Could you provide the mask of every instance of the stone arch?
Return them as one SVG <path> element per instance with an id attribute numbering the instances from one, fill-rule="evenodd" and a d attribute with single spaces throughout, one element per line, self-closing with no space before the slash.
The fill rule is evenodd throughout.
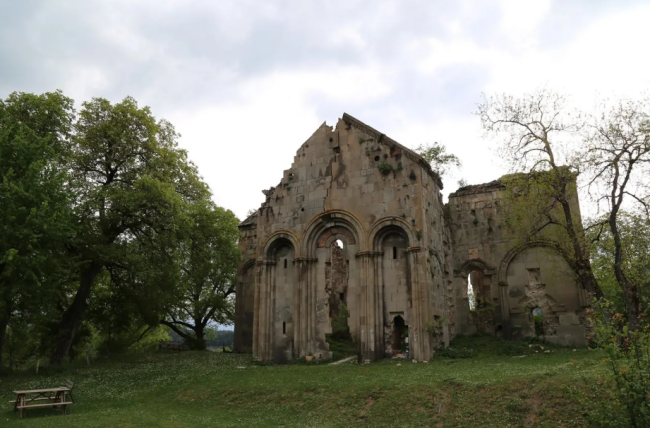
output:
<path id="1" fill-rule="evenodd" d="M 534 318 L 531 311 L 535 308 L 541 308 L 543 317 L 544 336 L 553 337 L 562 319 L 575 319 L 569 328 L 584 329 L 572 325 L 578 325 L 581 308 L 585 306 L 586 294 L 575 278 L 575 274 L 561 248 L 554 242 L 541 240 L 522 244 L 510 250 L 504 257 L 499 266 L 498 277 L 500 289 L 504 290 L 504 301 L 508 302 L 508 312 L 505 316 L 511 319 L 512 337 L 517 338 L 535 335 Z M 582 338 L 582 332 L 574 332 L 564 334 Z"/>
<path id="2" fill-rule="evenodd" d="M 244 274 L 249 268 L 255 265 L 255 259 L 249 259 L 243 264 L 239 267 L 237 274 L 240 276 Z"/>
<path id="3" fill-rule="evenodd" d="M 489 267 L 487 263 L 480 259 L 472 259 L 464 262 L 455 272 L 455 276 L 460 276 L 466 278 L 469 273 L 476 270 L 481 271 L 485 275 L 489 275 L 493 274 L 494 270 Z"/>
<path id="4" fill-rule="evenodd" d="M 273 261 L 273 253 L 277 248 L 280 245 L 288 243 L 293 247 L 295 258 L 299 257 L 300 253 L 299 239 L 297 237 L 293 232 L 286 230 L 280 230 L 270 235 L 262 245 L 261 257 L 266 260 Z"/>
<path id="5" fill-rule="evenodd" d="M 497 278 L 499 285 L 507 286 L 507 273 L 508 267 L 512 261 L 518 254 L 527 249 L 537 247 L 543 247 L 548 248 L 557 252 L 566 260 L 563 254 L 559 250 L 558 252 L 557 244 L 546 241 L 539 240 L 537 241 L 532 241 L 521 244 L 509 250 L 503 258 L 499 265 L 497 273 Z"/>
<path id="6" fill-rule="evenodd" d="M 283 230 L 274 233 L 267 239 L 262 247 L 259 294 L 256 290 L 256 305 L 259 309 L 258 329 L 265 338 L 266 344 L 263 352 L 264 358 L 279 362 L 283 362 L 293 358 L 293 336 L 295 316 L 297 309 L 295 298 L 298 282 L 294 264 L 297 258 L 298 242 L 293 233 Z"/>
<path id="7" fill-rule="evenodd" d="M 394 232 L 402 233 L 405 237 L 409 246 L 416 242 L 415 235 L 411 227 L 407 221 L 400 217 L 385 217 L 375 222 L 371 227 L 368 236 L 368 243 L 367 248 L 371 248 L 375 251 L 381 251 L 380 247 L 382 240 L 385 236 L 387 234 Z"/>
<path id="8" fill-rule="evenodd" d="M 456 291 L 454 319 L 457 327 L 462 334 L 473 334 L 478 331 L 490 334 L 494 334 L 500 327 L 499 323 L 495 318 L 498 309 L 501 290 L 494 289 L 494 278 L 495 270 L 484 260 L 476 258 L 467 260 L 460 265 L 454 268 L 454 287 Z M 494 307 L 494 311 L 485 311 L 484 309 Z M 470 297 L 470 284 L 473 293 Z"/>
<path id="9" fill-rule="evenodd" d="M 312 258 L 314 257 L 316 248 L 323 248 L 334 234 L 340 237 L 344 237 L 348 245 L 357 245 L 359 251 L 364 251 L 364 244 L 363 239 L 365 232 L 361 222 L 351 213 L 341 210 L 329 210 L 317 216 L 310 222 L 305 231 L 304 238 L 301 243 L 300 254 Z M 329 234 L 325 232 L 330 230 Z"/>
<path id="10" fill-rule="evenodd" d="M 413 285 L 412 275 L 413 263 L 413 254 L 409 254 L 414 241 L 413 231 L 408 223 L 399 217 L 390 217 L 381 219 L 375 223 L 371 229 L 368 244 L 375 259 L 374 266 L 377 277 L 377 304 L 378 312 L 377 316 L 382 356 L 391 356 L 395 353 L 403 351 L 402 347 L 403 335 L 413 327 L 412 333 L 417 330 L 418 320 L 412 309 Z"/>

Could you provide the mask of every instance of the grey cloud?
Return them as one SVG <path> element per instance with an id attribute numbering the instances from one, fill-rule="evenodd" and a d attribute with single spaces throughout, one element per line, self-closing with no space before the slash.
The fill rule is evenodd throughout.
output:
<path id="1" fill-rule="evenodd" d="M 39 92 L 61 88 L 71 96 L 104 96 L 115 100 L 129 94 L 161 110 L 219 102 L 233 97 L 238 84 L 250 78 L 266 75 L 274 71 L 311 70 L 327 71 L 337 65 L 367 66 L 372 63 L 390 72 L 393 93 L 379 103 L 397 105 L 418 119 L 425 120 L 440 114 L 464 114 L 477 96 L 488 72 L 470 64 L 459 64 L 423 77 L 414 70 L 414 59 L 403 52 L 410 42 L 434 38 L 444 42 L 451 37 L 445 25 L 458 20 L 462 31 L 480 47 L 498 46 L 503 50 L 509 49 L 507 37 L 498 30 L 501 12 L 496 1 L 458 2 L 419 0 L 374 2 L 342 0 L 318 4 L 311 2 L 260 2 L 255 0 L 221 1 L 181 1 L 174 3 L 145 2 L 0 0 L 0 97 L 14 90 Z M 577 32 L 595 18 L 609 12 L 621 2 L 581 0 L 573 2 L 555 2 L 539 33 L 544 47 L 550 48 L 573 38 Z M 331 42 L 332 34 L 343 28 L 357 30 L 365 45 Z M 80 75 L 90 69 L 100 73 L 102 81 L 87 89 L 79 87 Z M 312 101 L 324 111 L 328 110 L 326 96 L 320 95 Z M 381 107 L 352 105 L 356 109 L 377 110 Z"/>
<path id="2" fill-rule="evenodd" d="M 234 2 L 218 10 L 212 2 L 180 2 L 169 8 L 121 3 L 121 9 L 109 2 L 54 2 L 50 1 L 4 2 L 1 7 L 0 58 L 5 65 L 0 72 L 0 92 L 5 93 L 15 89 L 40 91 L 61 86 L 62 82 L 74 81 L 81 69 L 91 67 L 101 72 L 107 86 L 98 89 L 106 92 L 98 95 L 113 97 L 142 94 L 158 104 L 210 101 L 216 96 L 227 96 L 233 82 L 219 76 L 233 72 L 240 79 L 266 74 L 272 71 L 325 67 L 329 64 L 363 64 L 371 60 L 387 66 L 399 68 L 403 46 L 414 38 L 445 37 L 444 22 L 456 12 L 449 2 L 434 3 L 416 0 L 403 3 L 386 17 L 379 12 L 389 2 L 329 2 L 326 6 L 316 8 L 309 2 L 284 3 L 288 6 L 273 12 L 258 13 L 258 2 Z M 350 43 L 336 44 L 326 43 L 332 33 L 345 26 L 357 28 L 366 43 L 364 49 Z M 134 37 L 132 46 L 122 41 L 120 37 Z M 143 51 L 134 49 L 144 41 Z"/>

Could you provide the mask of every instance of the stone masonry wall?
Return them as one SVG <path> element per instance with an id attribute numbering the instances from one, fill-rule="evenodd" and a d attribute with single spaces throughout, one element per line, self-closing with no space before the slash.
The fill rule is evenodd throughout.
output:
<path id="1" fill-rule="evenodd" d="M 408 334 L 411 356 L 422 361 L 432 358 L 437 344 L 447 344 L 454 335 L 476 332 L 477 314 L 470 312 L 467 293 L 468 275 L 480 278 L 481 311 L 493 311 L 482 328 L 510 338 L 534 334 L 531 310 L 543 311 L 547 339 L 563 343 L 582 343 L 584 328 L 579 321 L 585 301 L 563 261 L 543 247 L 517 248 L 504 223 L 506 208 L 500 181 L 464 188 L 451 195 L 447 207 L 442 201 L 440 178 L 419 155 L 345 113 L 334 128 L 324 124 L 300 146 L 289 169 L 285 170 L 279 183 L 265 191 L 266 199 L 258 211 L 240 224 L 242 261 L 238 279 L 235 324 L 235 348 L 241 352 L 251 352 L 262 361 L 283 361 L 311 354 L 321 359 L 332 356 L 326 338 L 332 331 L 332 320 L 342 303 L 348 308 L 348 327 L 363 359 L 372 360 L 391 355 L 403 336 Z"/>

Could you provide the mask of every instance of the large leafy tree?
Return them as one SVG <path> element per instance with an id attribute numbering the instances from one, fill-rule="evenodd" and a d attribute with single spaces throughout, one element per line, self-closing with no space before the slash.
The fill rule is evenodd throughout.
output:
<path id="1" fill-rule="evenodd" d="M 174 229 L 185 204 L 208 196 L 207 186 L 199 179 L 195 167 L 187 161 L 186 153 L 177 147 L 177 134 L 170 123 L 156 120 L 147 107 L 141 108 L 133 98 L 128 97 L 114 105 L 104 99 L 96 98 L 84 103 L 74 128 L 73 149 L 70 159 L 71 185 L 76 197 L 73 207 L 78 227 L 74 238 L 68 245 L 71 253 L 79 257 L 78 285 L 69 298 L 62 316 L 51 358 L 51 363 L 61 363 L 67 355 L 88 307 L 88 300 L 98 275 L 106 268 L 118 265 L 125 259 L 125 248 L 135 242 L 155 245 L 164 243 L 157 237 Z"/>
<path id="2" fill-rule="evenodd" d="M 53 316 L 51 302 L 56 301 L 68 281 L 74 260 L 64 255 L 64 248 L 74 231 L 71 214 L 72 197 L 68 185 L 68 173 L 65 163 L 68 153 L 71 130 L 74 117 L 73 102 L 59 92 L 40 94 L 13 93 L 4 101 L 0 100 L 0 369 L 2 365 L 2 352 L 8 326 L 13 326 L 12 331 L 19 331 L 18 324 L 31 325 L 44 322 L 43 316 Z"/>
<path id="3" fill-rule="evenodd" d="M 209 201 L 198 201 L 189 208 L 189 214 L 181 232 L 181 239 L 177 255 L 177 263 L 180 268 L 179 284 L 182 296 L 168 313 L 167 317 L 161 321 L 197 349 L 204 349 L 206 329 L 211 322 L 226 324 L 233 320 L 236 269 L 239 261 L 239 253 L 237 245 L 239 234 L 237 226 L 239 221 L 231 211 L 215 206 Z"/>

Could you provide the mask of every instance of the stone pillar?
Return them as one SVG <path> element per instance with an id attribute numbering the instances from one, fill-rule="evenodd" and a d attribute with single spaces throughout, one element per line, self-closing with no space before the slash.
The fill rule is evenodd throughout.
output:
<path id="1" fill-rule="evenodd" d="M 265 275 L 264 265 L 262 261 L 257 261 L 255 266 L 254 283 L 254 309 L 252 350 L 253 356 L 256 360 L 261 360 L 261 340 L 262 334 L 261 327 L 262 305 L 262 279 Z"/>
<path id="2" fill-rule="evenodd" d="M 375 358 L 380 359 L 385 358 L 385 343 L 384 298 L 383 257 L 384 252 L 373 252 L 372 256 L 373 260 L 373 280 L 375 311 L 374 323 L 375 339 Z"/>
<path id="3" fill-rule="evenodd" d="M 424 331 L 424 325 L 429 321 L 433 321 L 433 317 L 430 308 L 428 292 L 425 278 L 421 278 L 420 265 L 420 247 L 411 247 L 406 250 L 408 260 L 411 282 L 411 296 L 412 306 L 411 310 L 412 318 L 409 322 L 409 352 L 413 359 L 422 360 L 429 360 L 432 356 L 432 346 L 430 333 Z"/>
<path id="4" fill-rule="evenodd" d="M 499 297 L 501 309 L 501 318 L 502 322 L 503 334 L 505 338 L 511 338 L 510 317 L 510 309 L 508 293 L 508 284 L 504 282 L 499 282 Z"/>
<path id="5" fill-rule="evenodd" d="M 257 263 L 258 267 L 258 272 L 256 280 L 255 297 L 255 309 L 253 351 L 253 357 L 261 361 L 271 361 L 273 354 L 274 305 L 275 277 L 275 271 L 276 263 L 272 261 L 261 261 Z"/>
<path id="6" fill-rule="evenodd" d="M 315 352 L 311 342 L 315 335 L 315 306 L 315 284 L 312 279 L 315 274 L 314 269 L 316 258 L 296 258 L 294 261 L 296 271 L 297 285 L 294 291 L 294 329 L 293 333 L 294 347 L 294 358 L 298 358 L 306 356 L 310 352 Z"/>
<path id="7" fill-rule="evenodd" d="M 380 288 L 379 275 L 376 268 L 378 263 L 375 259 L 384 254 L 380 252 L 365 251 L 356 254 L 360 271 L 359 280 L 359 342 L 363 359 L 373 361 L 382 358 L 384 353 L 383 340 L 383 292 Z"/>
<path id="8" fill-rule="evenodd" d="M 243 284 L 242 280 L 241 275 L 237 275 L 237 284 L 235 294 L 235 308 L 234 331 L 234 342 L 233 346 L 235 352 L 242 352 L 243 345 L 242 334 L 242 326 L 245 318 L 244 309 L 244 299 Z"/>

